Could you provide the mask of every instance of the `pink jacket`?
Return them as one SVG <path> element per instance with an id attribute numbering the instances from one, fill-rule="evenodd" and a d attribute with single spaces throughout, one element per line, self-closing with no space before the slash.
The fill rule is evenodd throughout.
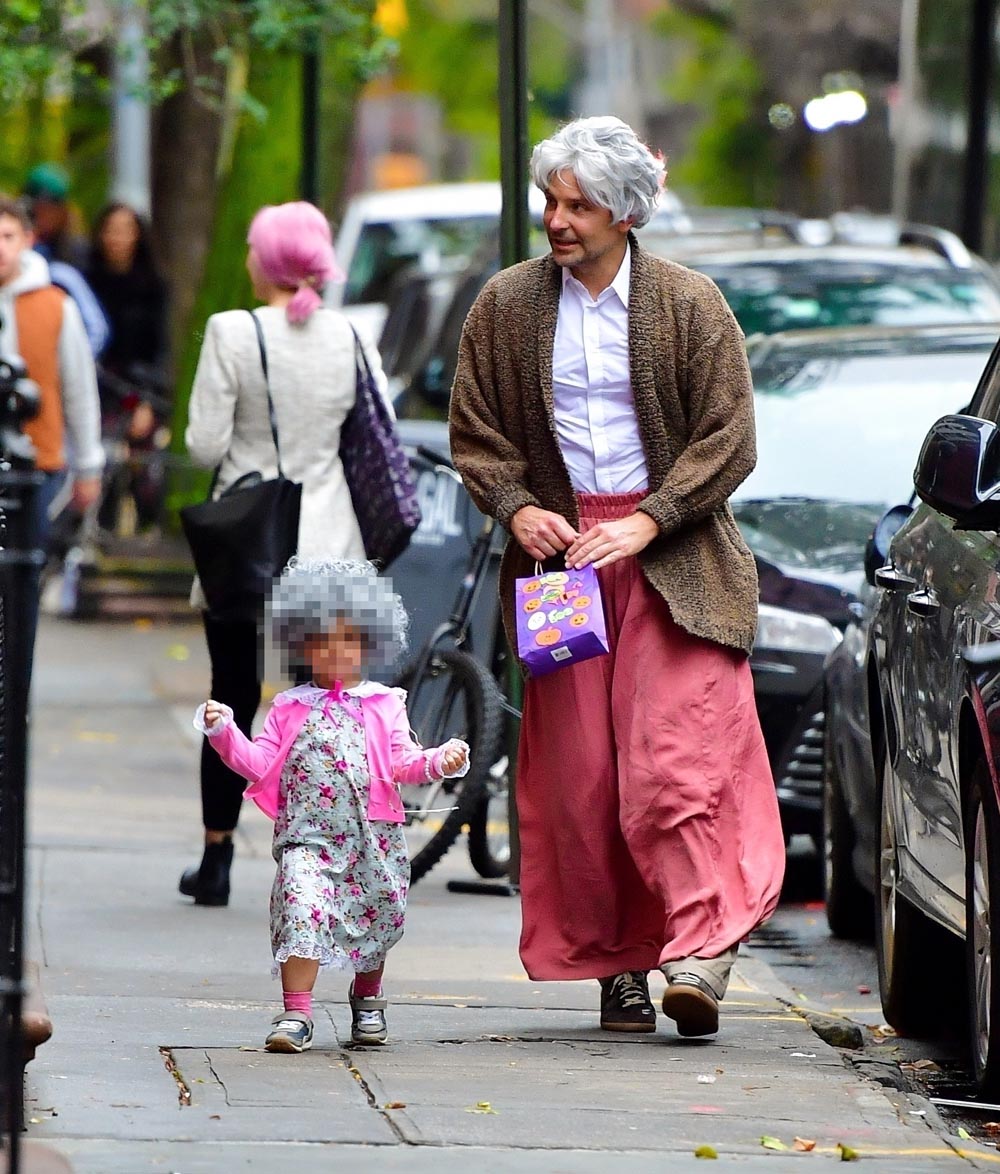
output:
<path id="1" fill-rule="evenodd" d="M 412 738 L 405 708 L 405 690 L 368 683 L 351 696 L 361 707 L 371 782 L 367 815 L 369 819 L 397 823 L 404 822 L 403 806 L 396 783 L 424 783 L 443 777 L 440 761 L 448 745 L 425 750 Z M 315 703 L 325 691 L 312 686 L 299 686 L 277 695 L 259 736 L 250 741 L 230 718 L 209 733 L 200 723 L 204 706 L 197 713 L 194 725 L 208 734 L 211 743 L 229 767 L 251 782 L 243 794 L 273 820 L 277 814 L 281 771 L 298 734 Z M 326 704 L 338 704 L 342 702 L 337 691 L 328 691 Z M 457 773 L 466 774 L 467 766 Z"/>

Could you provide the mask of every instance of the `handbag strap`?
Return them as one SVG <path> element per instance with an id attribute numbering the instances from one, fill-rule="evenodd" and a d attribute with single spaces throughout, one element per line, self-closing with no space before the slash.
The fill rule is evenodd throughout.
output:
<path id="1" fill-rule="evenodd" d="M 266 347 L 261 324 L 255 312 L 251 310 L 249 313 L 253 321 L 256 333 L 265 383 L 268 405 L 269 423 L 276 451 L 277 463 L 277 470 L 279 478 L 284 476 L 281 465 L 280 451 L 276 418 L 271 394 Z"/>

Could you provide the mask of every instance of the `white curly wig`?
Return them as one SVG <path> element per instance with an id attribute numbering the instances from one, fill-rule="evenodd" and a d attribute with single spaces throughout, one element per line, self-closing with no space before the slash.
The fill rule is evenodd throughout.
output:
<path id="1" fill-rule="evenodd" d="M 565 172 L 572 173 L 583 195 L 596 206 L 610 210 L 614 224 L 630 220 L 633 227 L 640 228 L 648 222 L 657 207 L 665 179 L 666 167 L 661 154 L 653 154 L 628 124 L 613 116 L 597 116 L 573 120 L 534 148 L 531 158 L 531 173 L 534 184 L 544 192 L 549 186 L 553 176 Z"/>
<path id="2" fill-rule="evenodd" d="M 405 652 L 409 620 L 400 596 L 393 592 L 391 580 L 380 576 L 372 563 L 362 560 L 305 560 L 295 557 L 289 563 L 271 592 L 266 609 L 267 626 L 273 642 L 280 651 L 283 669 L 290 678 L 299 681 L 308 679 L 309 664 L 305 654 L 305 641 L 328 632 L 338 620 L 344 620 L 361 633 L 365 642 L 367 667 L 372 670 L 392 667 Z"/>

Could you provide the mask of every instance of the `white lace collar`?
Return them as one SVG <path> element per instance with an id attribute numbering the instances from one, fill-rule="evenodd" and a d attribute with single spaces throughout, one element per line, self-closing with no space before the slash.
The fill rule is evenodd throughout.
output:
<path id="1" fill-rule="evenodd" d="M 277 695 L 274 700 L 274 705 L 280 705 L 298 702 L 311 707 L 330 698 L 338 697 L 338 690 L 327 690 L 311 683 L 296 686 Z M 373 681 L 362 681 L 358 685 L 341 691 L 343 696 L 357 699 L 391 691 L 387 686 Z"/>

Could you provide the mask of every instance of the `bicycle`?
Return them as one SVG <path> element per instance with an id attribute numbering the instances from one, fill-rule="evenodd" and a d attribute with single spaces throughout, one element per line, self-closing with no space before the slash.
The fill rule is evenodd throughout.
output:
<path id="1" fill-rule="evenodd" d="M 485 828 L 486 813 L 496 788 L 491 772 L 501 756 L 504 701 L 494 675 L 471 651 L 471 619 L 485 581 L 492 550 L 495 522 L 487 518 L 471 545 L 466 568 L 448 618 L 437 627 L 395 682 L 407 690 L 409 720 L 420 743 L 435 746 L 454 736 L 462 736 L 471 747 L 470 770 L 464 778 L 402 788 L 411 863 L 411 883 L 416 883 L 440 861 L 470 821 Z M 416 446 L 417 460 L 461 483 L 450 459 L 424 446 Z M 441 822 L 432 817 L 443 814 Z"/>

